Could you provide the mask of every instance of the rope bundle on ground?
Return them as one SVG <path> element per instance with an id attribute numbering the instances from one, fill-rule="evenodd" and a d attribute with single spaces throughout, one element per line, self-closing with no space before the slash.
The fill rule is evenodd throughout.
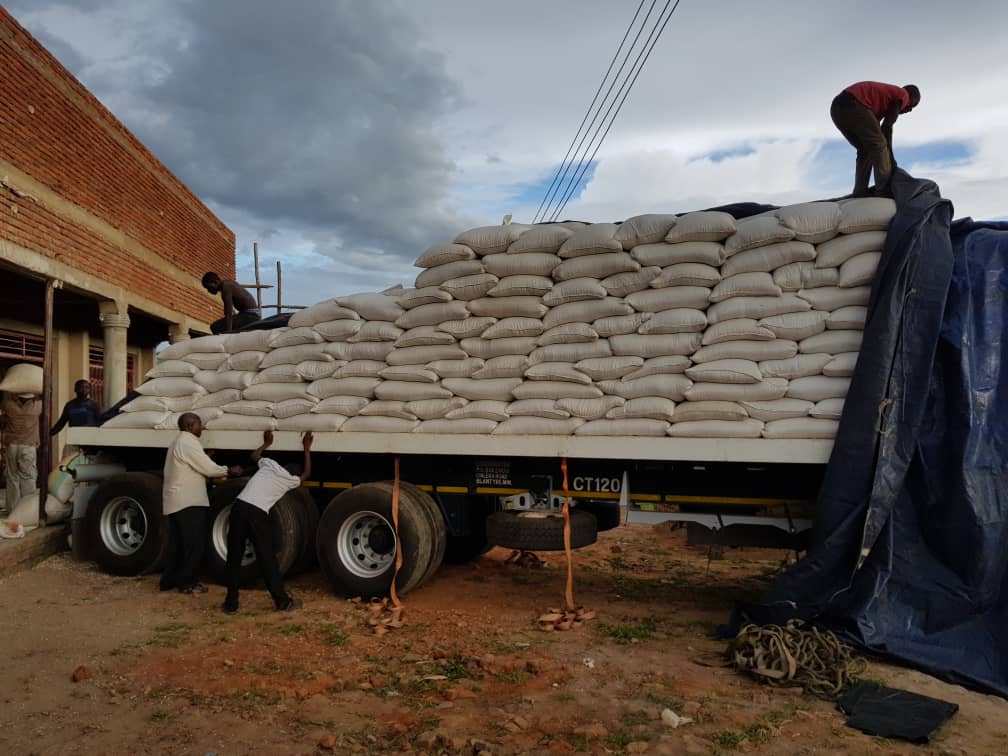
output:
<path id="1" fill-rule="evenodd" d="M 728 655 L 736 669 L 748 672 L 764 682 L 778 686 L 800 686 L 820 698 L 834 699 L 853 676 L 864 670 L 865 661 L 854 656 L 851 648 L 839 640 L 833 632 L 820 630 L 814 627 L 803 627 L 800 622 L 792 621 L 785 626 L 772 625 L 760 626 L 752 624 L 744 626 L 728 648 Z"/>

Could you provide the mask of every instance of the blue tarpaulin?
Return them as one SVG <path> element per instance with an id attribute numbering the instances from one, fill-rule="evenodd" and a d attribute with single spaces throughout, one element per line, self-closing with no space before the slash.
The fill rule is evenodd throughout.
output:
<path id="1" fill-rule="evenodd" d="M 868 651 L 917 667 L 944 679 L 1008 697 L 1008 371 L 1005 332 L 1008 327 L 1008 223 L 952 222 L 952 207 L 934 183 L 897 171 L 892 184 L 897 207 L 873 287 L 863 343 L 818 501 L 812 544 L 807 555 L 777 581 L 758 605 L 740 607 L 734 621 L 779 622 L 791 616 L 809 618 Z"/>

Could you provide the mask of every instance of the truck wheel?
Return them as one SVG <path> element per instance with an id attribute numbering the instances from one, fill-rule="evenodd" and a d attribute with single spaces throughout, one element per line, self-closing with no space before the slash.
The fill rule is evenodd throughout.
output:
<path id="1" fill-rule="evenodd" d="M 533 512 L 502 511 L 491 514 L 487 519 L 487 533 L 489 542 L 495 545 L 515 549 L 534 551 L 555 551 L 564 549 L 564 518 L 559 515 Z M 584 511 L 570 510 L 571 534 L 571 548 L 577 548 L 593 544 L 597 539 L 597 526 L 595 516 Z"/>
<path id="2" fill-rule="evenodd" d="M 430 562 L 414 587 L 418 587 L 426 583 L 436 572 L 440 567 L 444 558 L 447 545 L 447 528 L 441 511 L 437 504 L 431 496 L 412 483 L 400 481 L 400 493 L 411 498 L 413 505 L 423 509 L 428 517 L 431 530 L 432 546 Z M 393 482 L 387 481 L 390 492 Z"/>
<path id="3" fill-rule="evenodd" d="M 597 501 L 586 501 L 577 503 L 576 510 L 590 513 L 595 516 L 597 523 L 597 530 L 601 532 L 617 528 L 622 524 L 622 516 L 620 506 L 618 502 Z"/>
<path id="4" fill-rule="evenodd" d="M 155 571 L 163 565 L 171 544 L 166 520 L 162 515 L 162 479 L 150 473 L 126 473 L 105 480 L 98 487 L 89 503 L 87 511 L 87 531 L 92 555 L 97 564 L 112 575 L 135 576 Z"/>
<path id="5" fill-rule="evenodd" d="M 317 533 L 317 552 L 320 567 L 336 593 L 347 596 L 383 596 L 388 594 L 395 571 L 396 547 L 402 548 L 403 562 L 396 581 L 397 593 L 405 594 L 419 583 L 430 563 L 434 544 L 430 518 L 411 496 L 400 496 L 399 511 L 398 545 L 393 527 L 391 487 L 386 483 L 365 483 L 338 494 L 322 512 Z"/>
<path id="6" fill-rule="evenodd" d="M 231 508 L 235 498 L 245 485 L 248 479 L 234 479 L 214 487 L 210 494 L 210 505 L 208 539 L 205 561 L 206 570 L 218 583 L 225 584 L 227 577 L 227 541 Z M 274 543 L 280 576 L 286 576 L 303 549 L 303 539 L 307 537 L 302 531 L 299 510 L 302 505 L 296 490 L 285 494 L 270 511 L 270 521 L 273 527 Z M 261 577 L 254 550 L 247 539 L 239 579 L 240 586 L 249 587 L 261 583 Z"/>
<path id="7" fill-rule="evenodd" d="M 316 563 L 316 534 L 320 517 L 318 506 L 314 498 L 309 491 L 303 488 L 299 488 L 292 492 L 298 500 L 297 512 L 299 516 L 300 538 L 302 548 L 300 553 L 291 568 L 289 575 L 297 575 L 309 570 Z"/>

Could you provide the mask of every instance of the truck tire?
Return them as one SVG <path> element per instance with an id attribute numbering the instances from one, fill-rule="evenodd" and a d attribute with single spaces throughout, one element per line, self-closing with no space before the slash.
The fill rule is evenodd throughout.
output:
<path id="1" fill-rule="evenodd" d="M 162 513 L 162 478 L 150 473 L 124 473 L 101 482 L 89 502 L 86 517 L 88 538 L 92 557 L 98 565 L 111 574 L 123 576 L 134 576 L 154 572 L 162 567 L 171 547 L 170 530 Z"/>
<path id="2" fill-rule="evenodd" d="M 617 528 L 622 524 L 622 513 L 618 502 L 596 501 L 584 501 L 577 504 L 576 509 L 581 511 L 591 513 L 596 517 L 598 533 Z"/>
<path id="3" fill-rule="evenodd" d="M 246 484 L 248 479 L 233 479 L 214 487 L 210 494 L 209 524 L 204 568 L 217 583 L 225 584 L 227 579 L 227 538 L 231 508 L 235 498 Z M 303 543 L 307 536 L 303 531 L 299 511 L 302 506 L 300 493 L 296 490 L 287 492 L 270 510 L 270 521 L 273 526 L 274 547 L 281 576 L 286 576 L 303 550 Z M 261 584 L 261 577 L 254 550 L 247 540 L 238 583 L 243 587 L 251 587 Z"/>
<path id="4" fill-rule="evenodd" d="M 290 569 L 289 575 L 297 575 L 309 571 L 316 563 L 316 536 L 320 515 L 317 503 L 309 491 L 305 488 L 300 488 L 291 493 L 297 494 L 299 505 L 297 509 L 300 521 L 301 543 L 301 552 Z"/>
<path id="5" fill-rule="evenodd" d="M 430 562 L 415 587 L 423 585 L 430 580 L 440 567 L 444 558 L 447 545 L 447 527 L 440 508 L 431 496 L 412 483 L 400 481 L 400 493 L 410 497 L 415 505 L 423 508 L 428 516 L 431 528 L 432 548 Z M 393 486 L 393 482 L 388 482 L 389 486 Z"/>
<path id="6" fill-rule="evenodd" d="M 336 593 L 341 595 L 371 597 L 388 595 L 395 572 L 396 548 L 402 549 L 403 563 L 396 579 L 397 593 L 403 595 L 416 586 L 424 576 L 432 558 L 434 535 L 429 515 L 409 496 L 400 496 L 398 544 L 393 527 L 391 486 L 386 483 L 367 483 L 356 486 L 337 495 L 322 512 L 317 533 L 317 552 L 320 568 Z"/>
<path id="7" fill-rule="evenodd" d="M 487 533 L 489 542 L 495 545 L 515 549 L 534 551 L 555 551 L 564 549 L 564 519 L 560 515 L 530 512 L 501 511 L 491 514 L 487 519 Z M 595 516 L 587 512 L 571 510 L 570 514 L 571 532 L 571 548 L 578 548 L 595 543 L 597 539 L 597 526 Z"/>

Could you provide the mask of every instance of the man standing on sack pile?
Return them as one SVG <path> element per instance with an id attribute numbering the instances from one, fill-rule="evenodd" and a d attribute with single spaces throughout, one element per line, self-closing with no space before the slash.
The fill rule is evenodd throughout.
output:
<path id="1" fill-rule="evenodd" d="M 895 161 L 892 148 L 892 128 L 899 115 L 910 112 L 920 101 L 920 91 L 916 85 L 897 86 L 873 81 L 863 81 L 851 85 L 834 98 L 830 112 L 833 122 L 846 139 L 857 151 L 853 197 L 873 196 L 868 187 L 870 175 L 874 169 L 875 181 L 875 196 L 891 196 L 889 184 Z"/>
<path id="2" fill-rule="evenodd" d="M 0 428 L 3 437 L 5 477 L 5 503 L 0 509 L 0 514 L 10 514 L 21 497 L 38 489 L 37 450 L 40 443 L 40 420 L 42 409 L 42 400 L 34 394 L 20 394 L 16 395 L 4 391 Z"/>
<path id="3" fill-rule="evenodd" d="M 283 466 L 261 454 L 273 444 L 273 431 L 264 431 L 263 444 L 252 453 L 252 460 L 259 468 L 233 502 L 230 515 L 227 545 L 227 592 L 223 607 L 226 613 L 236 613 L 239 608 L 239 589 L 241 562 L 244 555 L 246 538 L 252 541 L 257 564 L 278 611 L 290 611 L 302 607 L 302 602 L 286 593 L 279 570 L 274 547 L 273 528 L 269 514 L 271 509 L 286 493 L 299 487 L 311 474 L 311 448 L 314 434 L 307 432 L 303 435 L 304 464 Z"/>
<path id="4" fill-rule="evenodd" d="M 241 466 L 226 467 L 215 463 L 203 449 L 199 440 L 203 428 L 201 418 L 193 413 L 183 413 L 178 420 L 180 432 L 167 451 L 164 469 L 163 500 L 163 513 L 170 524 L 174 541 L 174 550 L 160 580 L 160 591 L 177 590 L 183 594 L 204 593 L 208 590 L 197 580 L 206 538 L 206 517 L 209 506 L 206 479 L 242 474 Z"/>

